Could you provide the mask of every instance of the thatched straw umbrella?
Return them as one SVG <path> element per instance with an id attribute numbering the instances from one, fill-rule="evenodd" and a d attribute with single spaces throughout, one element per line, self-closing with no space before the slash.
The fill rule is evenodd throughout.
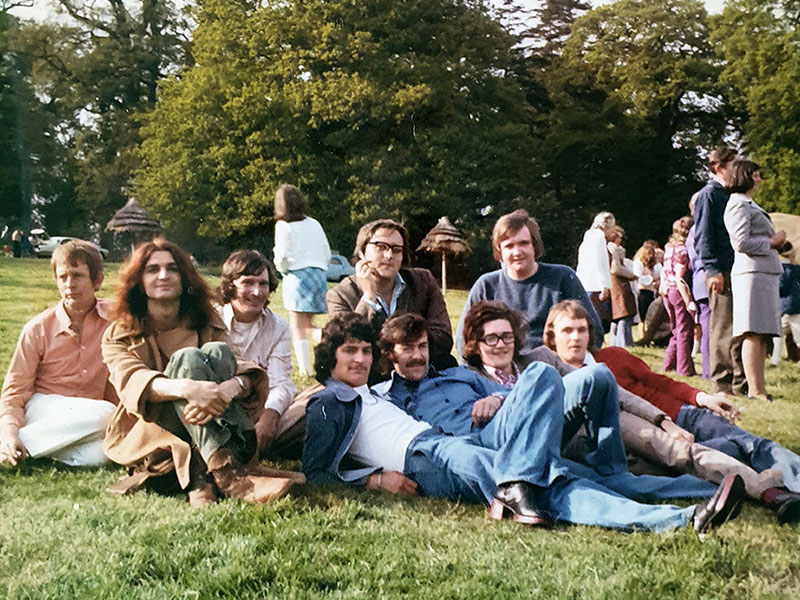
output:
<path id="1" fill-rule="evenodd" d="M 446 254 L 458 254 L 466 252 L 470 252 L 470 248 L 458 230 L 452 225 L 447 217 L 443 216 L 439 220 L 434 228 L 429 231 L 416 251 L 423 250 L 429 252 L 436 252 L 441 253 L 442 263 L 442 293 L 445 294 L 447 289 L 446 276 Z"/>
<path id="2" fill-rule="evenodd" d="M 119 234 L 124 233 L 130 235 L 131 252 L 139 242 L 150 240 L 163 230 L 162 229 L 160 222 L 150 216 L 144 208 L 138 203 L 136 199 L 131 198 L 125 206 L 116 212 L 105 228 Z"/>

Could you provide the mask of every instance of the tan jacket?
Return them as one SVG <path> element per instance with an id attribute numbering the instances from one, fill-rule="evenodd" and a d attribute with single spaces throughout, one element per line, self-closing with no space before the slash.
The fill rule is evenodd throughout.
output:
<path id="1" fill-rule="evenodd" d="M 147 396 L 150 383 L 157 377 L 161 377 L 165 365 L 153 336 L 145 337 L 138 328 L 130 328 L 117 320 L 108 327 L 102 339 L 102 354 L 109 371 L 109 377 L 120 398 L 120 402 L 107 428 L 104 447 L 105 453 L 112 461 L 129 467 L 158 462 L 171 457 L 179 483 L 184 490 L 190 482 L 189 463 L 191 449 L 189 444 L 157 424 L 162 410 L 169 409 L 162 403 L 149 403 Z M 268 381 L 266 373 L 257 365 L 239 360 L 237 374 L 247 373 L 253 376 L 253 391 L 248 398 L 237 399 L 253 422 L 258 421 L 268 394 Z M 211 323 L 198 333 L 198 346 L 214 341 L 227 341 L 226 329 L 220 318 L 215 315 Z"/>

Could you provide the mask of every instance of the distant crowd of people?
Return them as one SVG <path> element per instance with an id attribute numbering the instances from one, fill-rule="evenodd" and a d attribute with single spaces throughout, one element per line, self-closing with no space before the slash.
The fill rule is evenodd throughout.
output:
<path id="1" fill-rule="evenodd" d="M 444 299 L 430 271 L 411 267 L 408 233 L 401 223 L 385 218 L 360 228 L 354 250 L 355 273 L 328 290 L 324 275 L 331 252 L 322 225 L 309 216 L 305 197 L 296 186 L 282 185 L 276 193 L 274 265 L 283 276 L 283 300 L 289 323 L 268 309 L 277 281 L 271 262 L 257 250 L 237 250 L 224 262 L 219 289 L 212 292 L 184 250 L 161 237 L 139 245 L 122 265 L 111 302 L 95 298 L 103 279 L 103 262 L 96 246 L 76 240 L 60 245 L 50 261 L 62 301 L 25 324 L 0 394 L 0 461 L 14 465 L 29 457 L 48 457 L 73 465 L 99 465 L 108 459 L 126 467 L 126 474 L 108 489 L 121 495 L 144 488 L 167 494 L 185 493 L 192 506 L 202 507 L 227 497 L 258 503 L 282 496 L 296 483 L 343 483 L 361 488 L 489 505 L 489 516 L 540 527 L 562 522 L 629 530 L 660 531 L 688 526 L 701 533 L 736 516 L 745 496 L 770 508 L 781 524 L 800 521 L 800 457 L 779 444 L 737 427 L 732 359 L 715 332 L 727 328 L 732 339 L 742 340 L 748 383 L 764 337 L 778 335 L 779 313 L 764 316 L 765 309 L 779 306 L 777 250 L 785 240 L 748 196 L 756 186 L 758 167 L 717 150 L 711 155 L 713 181 L 696 196 L 694 233 L 690 217 L 676 221 L 659 270 L 656 245 L 646 244 L 637 254 L 638 264 L 626 264 L 623 232 L 609 212 L 598 215 L 581 244 L 577 273 L 567 266 L 541 262 L 544 247 L 537 221 L 522 209 L 499 217 L 492 232 L 492 251 L 501 268 L 481 276 L 470 290 L 454 338 Z M 708 283 L 712 378 L 718 389 L 710 394 L 660 375 L 621 347 L 632 342 L 634 317 L 662 298 L 672 331 L 665 367 L 688 371 L 698 302 L 690 281 L 689 239 L 694 240 Z M 303 473 L 265 467 L 259 459 L 279 456 L 300 457 Z M 292 350 L 301 374 L 313 374 L 320 384 L 298 392 L 292 378 Z M 647 503 L 671 498 L 709 498 L 694 506 Z M 730 262 L 710 254 L 725 239 L 730 246 Z M 732 290 L 734 310 L 717 307 Z M 324 328 L 314 327 L 315 314 L 328 314 Z M 754 377 L 750 393 L 767 397 Z M 602 348 L 605 331 L 610 332 L 615 346 Z M 730 202 L 718 176 L 733 190 Z"/>
<path id="2" fill-rule="evenodd" d="M 711 380 L 716 392 L 772 400 L 765 386 L 764 367 L 769 342 L 774 342 L 772 364 L 779 362 L 785 335 L 794 341 L 800 333 L 800 267 L 779 256 L 793 250 L 784 231 L 776 231 L 768 214 L 751 199 L 761 179 L 758 164 L 738 157 L 734 149 L 722 147 L 712 151 L 709 162 L 710 182 L 690 198 L 690 214 L 673 222 L 672 233 L 662 251 L 654 240 L 647 240 L 629 261 L 621 244 L 625 235 L 610 212 L 598 214 L 579 247 L 577 273 L 602 321 L 603 331 L 611 333 L 611 344 L 625 347 L 634 345 L 632 333 L 635 321 L 641 322 L 641 345 L 661 341 L 667 346 L 662 369 L 686 376 L 695 376 L 694 355 L 701 354 L 702 378 Z"/>

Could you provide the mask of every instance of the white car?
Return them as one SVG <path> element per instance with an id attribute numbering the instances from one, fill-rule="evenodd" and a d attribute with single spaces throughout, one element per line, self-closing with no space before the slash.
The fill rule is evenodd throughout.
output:
<path id="1" fill-rule="evenodd" d="M 64 236 L 54 236 L 50 237 L 44 230 L 32 230 L 31 234 L 32 242 L 34 246 L 36 257 L 48 258 L 52 256 L 54 250 L 60 245 L 71 240 L 78 240 L 79 238 Z M 108 250 L 90 242 L 97 247 L 100 252 L 104 260 L 108 255 Z"/>
<path id="2" fill-rule="evenodd" d="M 350 275 L 352 275 L 356 272 L 354 268 L 345 257 L 339 254 L 332 254 L 329 264 L 326 276 L 328 281 L 334 281 L 338 282 Z"/>

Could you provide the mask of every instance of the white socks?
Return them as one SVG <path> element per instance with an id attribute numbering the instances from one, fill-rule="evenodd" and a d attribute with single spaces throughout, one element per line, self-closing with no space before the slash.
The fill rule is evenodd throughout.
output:
<path id="1" fill-rule="evenodd" d="M 300 339 L 298 340 L 294 340 L 293 344 L 294 350 L 298 365 L 300 375 L 309 376 L 313 375 L 313 371 L 310 341 L 307 339 Z"/>

